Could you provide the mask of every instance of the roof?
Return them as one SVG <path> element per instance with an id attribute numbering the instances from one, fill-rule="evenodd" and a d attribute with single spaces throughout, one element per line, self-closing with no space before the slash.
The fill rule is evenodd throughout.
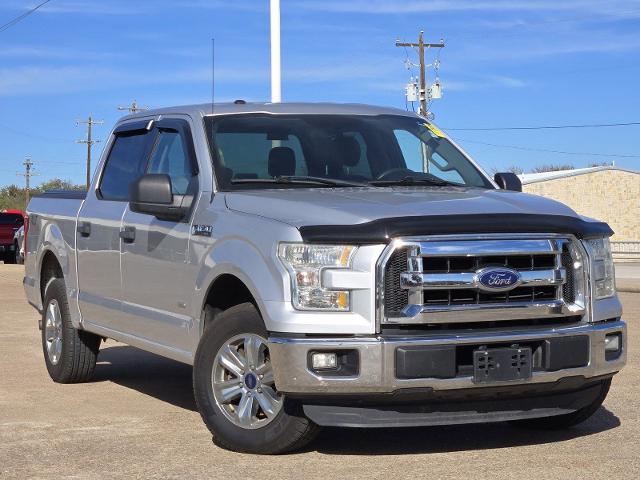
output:
<path id="1" fill-rule="evenodd" d="M 323 103 L 247 103 L 224 103 L 188 105 L 154 109 L 126 116 L 120 120 L 125 120 L 172 113 L 177 114 L 185 114 L 195 116 L 219 115 L 241 113 L 301 114 L 340 114 L 363 115 L 393 115 L 416 116 L 415 113 L 395 108 L 357 104 Z"/>
<path id="2" fill-rule="evenodd" d="M 518 176 L 523 184 L 528 184 L 563 178 L 603 171 L 613 170 L 636 174 L 640 175 L 640 172 L 628 169 L 621 168 L 613 166 L 597 166 L 599 167 L 594 167 L 566 170 L 553 171 L 538 173 L 532 173 L 520 174 Z"/>

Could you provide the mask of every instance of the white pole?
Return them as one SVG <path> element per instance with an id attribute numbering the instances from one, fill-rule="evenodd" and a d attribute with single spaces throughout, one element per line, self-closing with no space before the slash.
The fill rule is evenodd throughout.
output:
<path id="1" fill-rule="evenodd" d="M 271 102 L 278 103 L 282 101 L 281 90 L 281 38 L 280 15 L 280 0 L 270 0 L 270 19 L 271 41 Z"/>

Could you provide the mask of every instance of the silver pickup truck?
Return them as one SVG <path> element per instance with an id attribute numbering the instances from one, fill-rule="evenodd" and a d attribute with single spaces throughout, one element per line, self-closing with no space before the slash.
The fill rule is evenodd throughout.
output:
<path id="1" fill-rule="evenodd" d="M 145 112 L 123 118 L 110 135 L 89 192 L 54 191 L 34 198 L 29 205 L 24 284 L 29 302 L 41 313 L 42 344 L 47 369 L 54 382 L 69 383 L 90 380 L 102 340 L 108 338 L 192 365 L 196 404 L 216 443 L 225 448 L 252 453 L 281 453 L 302 447 L 323 426 L 370 427 L 416 426 L 501 421 L 532 428 L 565 428 L 583 421 L 598 409 L 626 358 L 626 328 L 615 286 L 608 225 L 579 215 L 561 203 L 521 193 L 521 184 L 514 174 L 498 174 L 492 179 L 433 123 L 406 111 L 358 105 L 312 104 L 250 104 L 240 101 L 230 104 L 187 106 Z"/>

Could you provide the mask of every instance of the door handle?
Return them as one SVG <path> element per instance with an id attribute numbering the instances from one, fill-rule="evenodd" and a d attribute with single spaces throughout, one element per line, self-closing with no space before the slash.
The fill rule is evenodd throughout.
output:
<path id="1" fill-rule="evenodd" d="M 77 232 L 83 237 L 89 237 L 91 233 L 91 222 L 82 221 L 77 223 Z"/>
<path id="2" fill-rule="evenodd" d="M 119 233 L 120 238 L 122 239 L 124 243 L 133 243 L 135 240 L 136 232 L 136 228 L 134 227 L 128 226 L 122 228 Z"/>

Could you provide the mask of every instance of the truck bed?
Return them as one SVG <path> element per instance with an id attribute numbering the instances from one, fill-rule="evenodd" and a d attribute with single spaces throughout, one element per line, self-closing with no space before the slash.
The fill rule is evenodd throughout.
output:
<path id="1" fill-rule="evenodd" d="M 39 268 L 47 251 L 56 252 L 58 262 L 62 268 L 67 288 L 72 289 L 77 288 L 76 266 L 76 227 L 78 213 L 86 197 L 87 192 L 79 190 L 51 190 L 33 197 L 28 205 L 29 227 L 25 248 L 27 254 L 25 260 L 25 289 L 29 302 L 38 309 L 42 309 L 40 289 Z"/>

